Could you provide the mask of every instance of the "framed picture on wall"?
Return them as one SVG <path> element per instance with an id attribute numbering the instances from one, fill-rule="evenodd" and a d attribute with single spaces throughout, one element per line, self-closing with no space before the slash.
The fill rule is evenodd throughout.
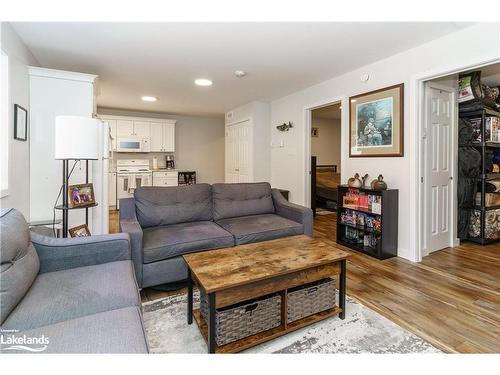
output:
<path id="1" fill-rule="evenodd" d="M 14 108 L 14 139 L 23 141 L 27 141 L 27 110 L 15 103 Z"/>
<path id="2" fill-rule="evenodd" d="M 311 132 L 311 136 L 314 137 L 319 137 L 319 128 L 317 127 L 312 127 Z"/>
<path id="3" fill-rule="evenodd" d="M 349 112 L 350 151 L 348 156 L 352 157 L 402 157 L 404 154 L 404 139 L 403 135 L 404 129 L 404 84 L 400 84 L 351 97 L 349 101 L 350 105 Z"/>

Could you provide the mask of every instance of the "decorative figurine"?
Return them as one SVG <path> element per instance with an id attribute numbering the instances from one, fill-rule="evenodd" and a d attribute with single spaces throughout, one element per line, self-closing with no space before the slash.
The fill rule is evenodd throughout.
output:
<path id="1" fill-rule="evenodd" d="M 360 188 L 363 186 L 363 183 L 358 173 L 357 172 L 354 176 L 354 177 L 349 178 L 348 183 L 348 185 L 349 187 Z"/>
<path id="2" fill-rule="evenodd" d="M 371 188 L 374 190 L 385 190 L 387 189 L 387 185 L 383 179 L 383 175 L 380 174 L 377 179 L 374 179 L 371 183 Z"/>

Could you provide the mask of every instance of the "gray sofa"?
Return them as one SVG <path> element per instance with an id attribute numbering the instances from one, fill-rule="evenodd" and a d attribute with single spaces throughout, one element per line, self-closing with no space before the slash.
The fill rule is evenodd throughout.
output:
<path id="1" fill-rule="evenodd" d="M 313 217 L 310 209 L 287 202 L 277 189 L 272 189 L 268 183 L 241 183 L 237 184 L 199 184 L 190 186 L 170 187 L 142 187 L 135 190 L 134 198 L 120 199 L 120 230 L 130 234 L 132 249 L 132 257 L 138 282 L 140 287 L 148 287 L 185 280 L 187 276 L 187 268 L 182 258 L 182 254 L 212 249 L 230 247 L 237 245 L 302 234 L 312 236 Z"/>
<path id="2" fill-rule="evenodd" d="M 42 342 L 15 349 L 11 344 L 2 344 L 0 349 L 2 353 L 36 350 L 48 353 L 148 353 L 148 347 L 141 315 L 140 298 L 131 259 L 129 236 L 125 234 L 99 235 L 83 238 L 57 239 L 31 232 L 22 214 L 14 209 L 1 209 L 0 214 L 0 227 L 1 231 L 0 250 L 1 265 L 0 272 L 0 327 L 5 341 L 9 338 L 46 338 L 49 342 Z"/>

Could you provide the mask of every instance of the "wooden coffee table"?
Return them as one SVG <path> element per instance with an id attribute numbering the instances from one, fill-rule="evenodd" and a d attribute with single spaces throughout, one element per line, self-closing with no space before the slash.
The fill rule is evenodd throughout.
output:
<path id="1" fill-rule="evenodd" d="M 324 319 L 337 315 L 343 320 L 345 316 L 346 260 L 350 254 L 316 239 L 302 235 L 233 247 L 183 255 L 188 267 L 188 324 L 192 324 L 193 316 L 207 343 L 209 353 L 232 353 L 246 349 Z M 279 327 L 218 347 L 215 341 L 215 310 L 227 306 L 277 292 L 282 295 L 282 323 Z M 287 289 L 323 279 L 328 277 L 337 278 L 339 293 L 339 305 L 327 310 L 287 324 Z M 209 311 L 207 325 L 198 308 L 193 311 L 193 283 L 207 295 Z"/>

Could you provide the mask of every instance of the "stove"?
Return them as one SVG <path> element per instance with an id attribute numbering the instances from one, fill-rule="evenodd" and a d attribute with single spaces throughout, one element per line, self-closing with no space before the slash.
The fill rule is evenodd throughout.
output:
<path id="1" fill-rule="evenodd" d="M 135 189 L 142 186 L 152 186 L 152 172 L 150 168 L 148 159 L 123 159 L 121 160 L 117 160 L 116 164 L 117 178 L 117 207 L 119 210 L 119 199 L 133 197 Z"/>

